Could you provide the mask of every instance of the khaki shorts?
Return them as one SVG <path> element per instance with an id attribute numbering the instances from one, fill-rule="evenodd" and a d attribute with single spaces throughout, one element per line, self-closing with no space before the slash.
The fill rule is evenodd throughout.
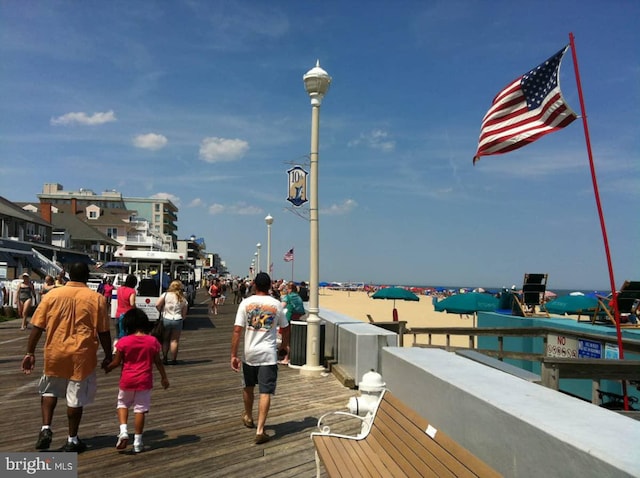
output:
<path id="1" fill-rule="evenodd" d="M 60 398 L 65 397 L 67 402 L 67 406 L 71 408 L 80 408 L 90 404 L 94 401 L 97 388 L 96 375 L 95 371 L 81 381 L 76 381 L 63 378 L 43 375 L 40 380 L 38 386 L 39 393 L 44 397 L 55 397 Z"/>

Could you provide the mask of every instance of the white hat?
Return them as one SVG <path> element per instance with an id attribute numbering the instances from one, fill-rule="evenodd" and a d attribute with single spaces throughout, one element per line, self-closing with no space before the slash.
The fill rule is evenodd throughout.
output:
<path id="1" fill-rule="evenodd" d="M 30 277 L 30 274 L 26 272 L 25 272 L 23 273 L 22 273 L 21 277 L 26 277 L 24 276 L 29 277 Z"/>

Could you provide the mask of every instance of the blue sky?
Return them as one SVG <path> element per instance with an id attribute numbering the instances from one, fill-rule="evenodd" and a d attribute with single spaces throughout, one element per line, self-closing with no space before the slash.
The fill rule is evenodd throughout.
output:
<path id="1" fill-rule="evenodd" d="M 633 1 L 324 1 L 196 1 L 82 2 L 0 1 L 0 194 L 13 201 L 34 201 L 46 182 L 58 182 L 66 189 L 118 190 L 128 197 L 167 196 L 179 206 L 179 237 L 203 236 L 210 251 L 219 253 L 234 274 L 246 274 L 260 242 L 262 266 L 266 270 L 266 214 L 273 215 L 272 250 L 275 277 L 290 278 L 292 265 L 281 260 L 287 249 L 295 248 L 294 274 L 298 281 L 309 277 L 309 222 L 288 210 L 286 171 L 310 153 L 311 106 L 301 78 L 318 60 L 333 80 L 320 112 L 320 280 L 432 285 L 495 286 L 521 284 L 525 272 L 548 272 L 548 288 L 608 288 L 609 278 L 581 121 L 515 152 L 483 158 L 472 167 L 481 120 L 500 89 L 562 48 L 574 32 L 599 187 L 617 285 L 628 279 L 640 279 L 639 163 L 640 73 L 640 3 Z M 561 88 L 569 105 L 578 113 L 580 108 L 570 51 L 561 67 Z"/>

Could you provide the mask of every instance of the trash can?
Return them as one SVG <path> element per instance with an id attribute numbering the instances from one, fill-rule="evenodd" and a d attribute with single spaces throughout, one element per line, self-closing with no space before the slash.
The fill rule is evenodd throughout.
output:
<path id="1" fill-rule="evenodd" d="M 307 340 L 307 322 L 303 321 L 291 321 L 290 324 L 291 329 L 290 342 L 290 352 L 289 359 L 291 365 L 300 366 L 304 365 L 306 362 Z M 324 356 L 325 338 L 325 324 L 321 322 L 320 327 L 320 365 L 324 365 L 325 355 Z"/>

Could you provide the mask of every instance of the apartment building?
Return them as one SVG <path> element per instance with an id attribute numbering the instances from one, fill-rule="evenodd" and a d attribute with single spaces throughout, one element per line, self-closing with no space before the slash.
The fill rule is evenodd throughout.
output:
<path id="1" fill-rule="evenodd" d="M 82 188 L 76 191 L 66 191 L 62 185 L 57 183 L 46 183 L 43 187 L 43 192 L 37 196 L 41 204 L 48 203 L 56 207 L 70 209 L 71 214 L 82 212 L 87 216 L 83 220 L 89 222 L 106 235 L 129 247 L 144 249 L 175 251 L 177 247 L 177 215 L 178 209 L 169 199 L 157 198 L 143 198 L 123 197 L 121 193 L 115 190 L 107 190 L 98 195 L 90 189 Z"/>

